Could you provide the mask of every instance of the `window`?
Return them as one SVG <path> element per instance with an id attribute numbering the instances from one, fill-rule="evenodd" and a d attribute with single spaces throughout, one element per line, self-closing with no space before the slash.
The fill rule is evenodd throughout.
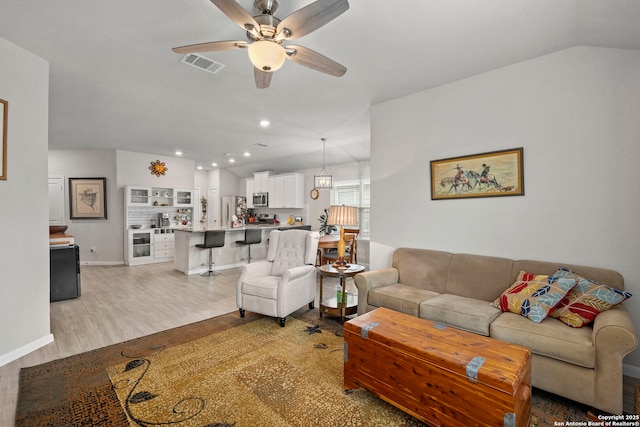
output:
<path id="1" fill-rule="evenodd" d="M 337 205 L 341 205 L 354 206 L 358 207 L 359 213 L 359 220 L 360 238 L 370 238 L 370 179 L 366 179 L 335 181 L 332 191 L 332 204 Z"/>

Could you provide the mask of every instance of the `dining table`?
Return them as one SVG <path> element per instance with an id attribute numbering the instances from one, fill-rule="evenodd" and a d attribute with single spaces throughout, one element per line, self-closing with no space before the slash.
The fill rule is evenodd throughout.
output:
<path id="1" fill-rule="evenodd" d="M 316 261 L 316 265 L 321 265 L 325 264 L 324 258 L 323 256 L 326 251 L 332 249 L 337 249 L 340 238 L 340 234 L 331 234 L 320 237 L 318 244 L 318 255 Z M 345 235 L 344 241 L 346 248 L 350 246 L 353 239 L 353 235 Z"/>

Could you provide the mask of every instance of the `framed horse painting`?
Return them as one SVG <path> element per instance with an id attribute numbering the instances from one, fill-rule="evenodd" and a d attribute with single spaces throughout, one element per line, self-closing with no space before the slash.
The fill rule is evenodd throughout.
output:
<path id="1" fill-rule="evenodd" d="M 443 159 L 431 161 L 431 200 L 437 200 L 482 197 L 513 196 L 524 196 L 523 153 L 523 147 L 511 149 Z"/>

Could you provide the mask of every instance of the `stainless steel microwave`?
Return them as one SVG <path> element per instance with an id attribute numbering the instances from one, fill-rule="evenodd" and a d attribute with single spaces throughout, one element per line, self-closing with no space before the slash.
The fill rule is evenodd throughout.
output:
<path id="1" fill-rule="evenodd" d="M 268 207 L 268 193 L 264 192 L 260 192 L 262 193 L 254 193 L 253 196 L 253 206 L 256 207 Z"/>

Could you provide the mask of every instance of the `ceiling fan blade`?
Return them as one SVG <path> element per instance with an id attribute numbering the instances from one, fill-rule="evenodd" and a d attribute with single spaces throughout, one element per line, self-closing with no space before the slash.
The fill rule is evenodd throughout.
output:
<path id="1" fill-rule="evenodd" d="M 277 33 L 280 39 L 297 39 L 321 27 L 334 19 L 349 9 L 349 4 L 347 0 L 318 0 L 300 9 L 283 19 L 277 27 Z"/>
<path id="2" fill-rule="evenodd" d="M 196 44 L 173 48 L 172 50 L 176 53 L 183 54 L 189 53 L 208 52 L 230 50 L 244 48 L 248 47 L 248 43 L 244 41 L 219 41 L 215 42 L 212 42 Z"/>
<path id="3" fill-rule="evenodd" d="M 289 45 L 285 47 L 287 55 L 287 58 L 294 62 L 317 71 L 325 73 L 333 76 L 340 77 L 346 73 L 347 68 L 325 56 L 310 49 L 295 45 Z"/>
<path id="4" fill-rule="evenodd" d="M 272 78 L 273 72 L 265 72 L 259 69 L 254 67 L 254 76 L 257 89 L 264 89 L 269 87 Z"/>
<path id="5" fill-rule="evenodd" d="M 260 26 L 250 14 L 238 3 L 234 0 L 210 0 L 214 5 L 232 20 L 242 28 L 259 36 Z"/>

